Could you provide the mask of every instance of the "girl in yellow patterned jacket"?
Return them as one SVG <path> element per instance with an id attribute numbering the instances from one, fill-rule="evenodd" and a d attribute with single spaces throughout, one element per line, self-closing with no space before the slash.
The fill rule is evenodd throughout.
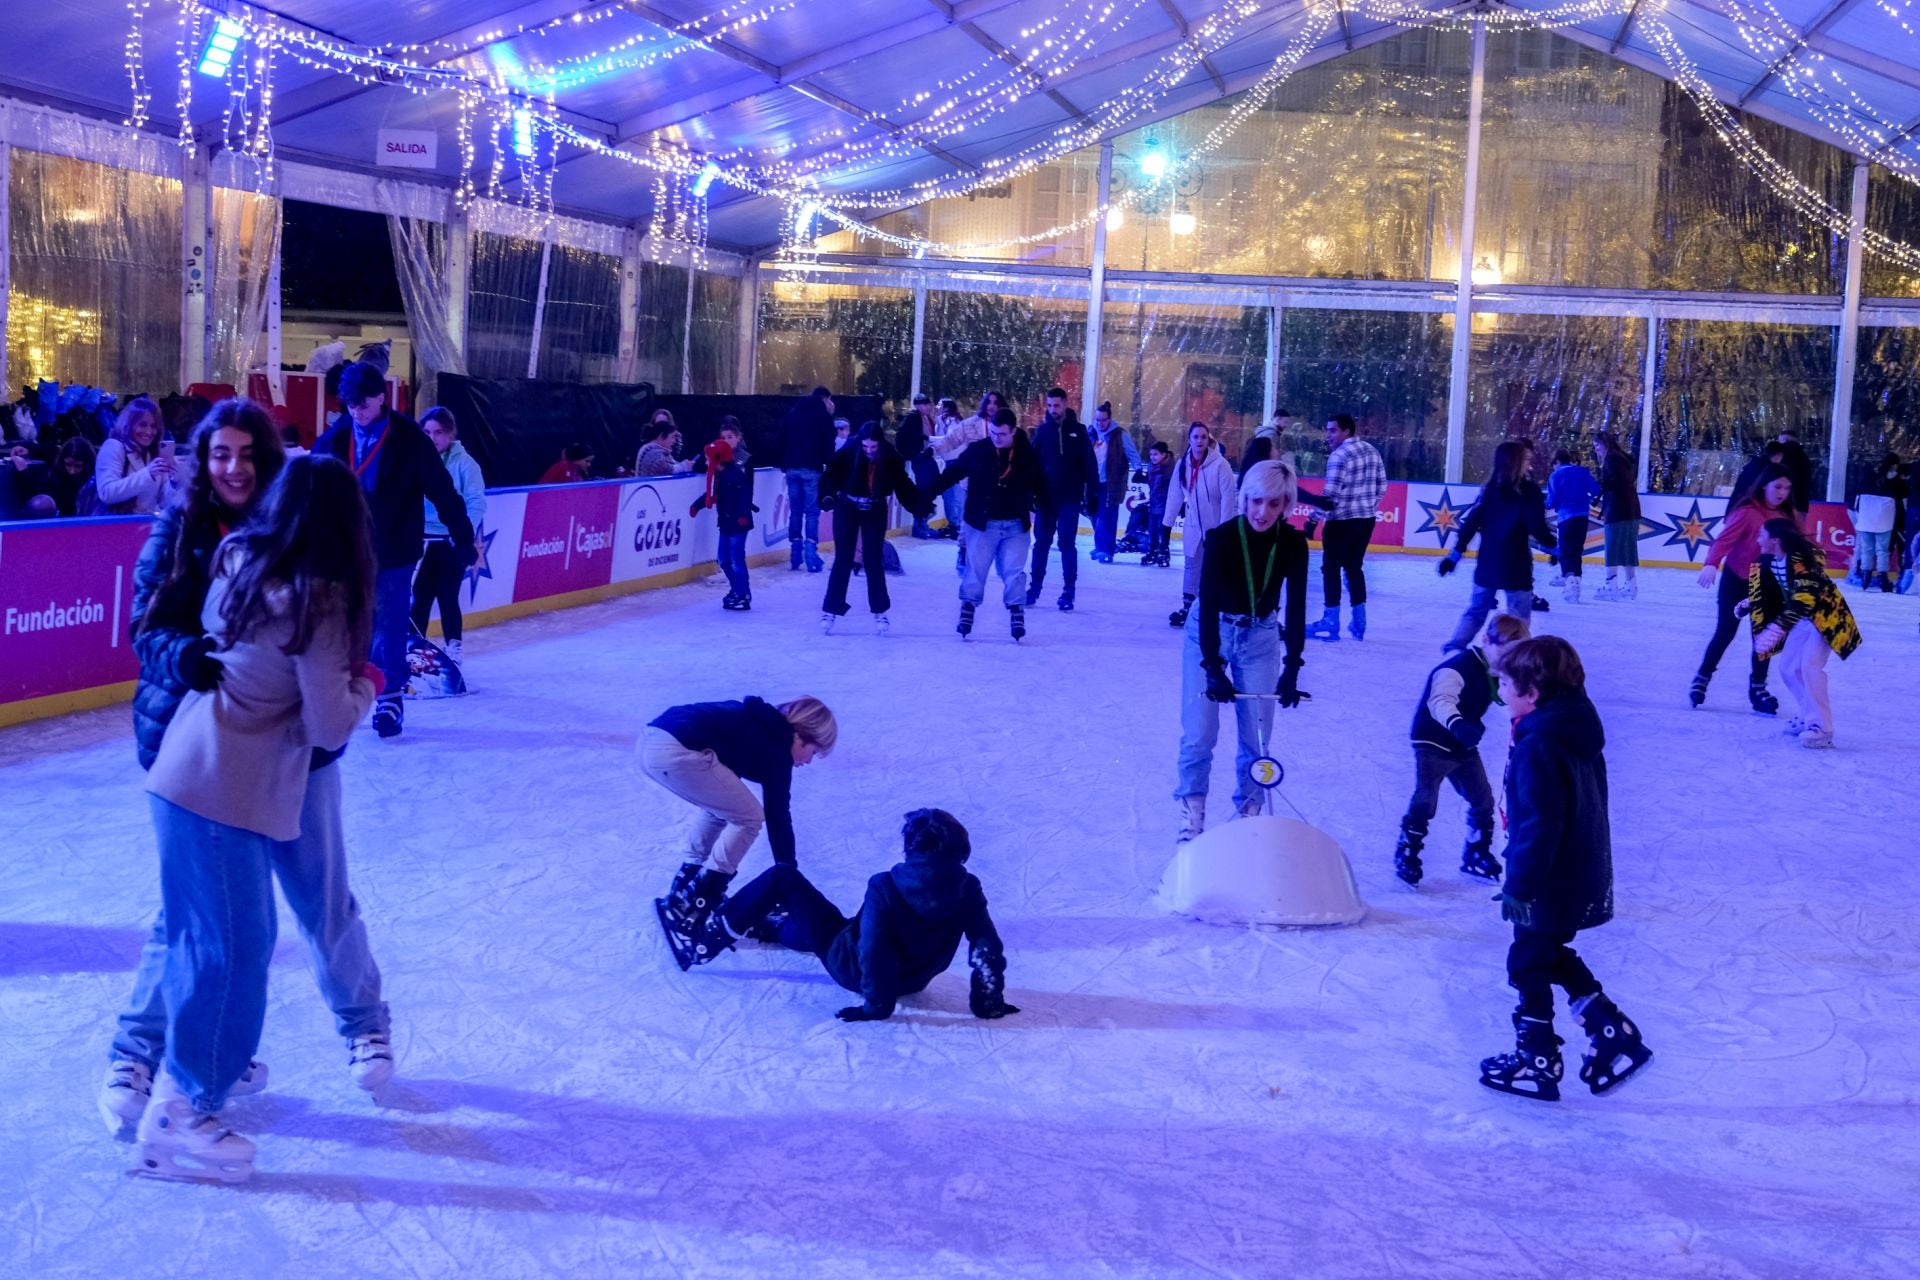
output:
<path id="1" fill-rule="evenodd" d="M 1806 748 L 1827 749 L 1834 746 L 1833 720 L 1826 670 L 1829 654 L 1848 658 L 1862 641 L 1853 615 L 1827 572 L 1825 555 L 1787 518 L 1767 520 L 1758 534 L 1760 555 L 1749 572 L 1747 599 L 1740 608 L 1751 615 L 1755 653 L 1763 659 L 1779 652 L 1785 682 L 1798 703 L 1800 715 L 1787 721 L 1784 732 Z"/>

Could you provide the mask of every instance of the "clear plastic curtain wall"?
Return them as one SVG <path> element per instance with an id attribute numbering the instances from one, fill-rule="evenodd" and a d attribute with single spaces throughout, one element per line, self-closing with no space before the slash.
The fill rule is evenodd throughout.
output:
<path id="1" fill-rule="evenodd" d="M 1870 172 L 1867 226 L 1872 230 L 1909 243 L 1920 244 L 1920 185 L 1894 175 L 1881 166 L 1874 166 Z M 1870 254 L 1864 261 L 1864 292 L 1868 297 L 1920 298 L 1920 269 L 1891 262 Z"/>
<path id="2" fill-rule="evenodd" d="M 738 373 L 743 316 L 741 310 L 742 280 L 711 271 L 699 271 L 695 274 L 692 325 L 688 338 L 690 344 L 689 391 L 695 394 L 731 394 L 739 390 Z"/>
<path id="3" fill-rule="evenodd" d="M 622 266 L 620 258 L 558 244 L 552 250 L 541 329 L 541 347 L 537 373 L 540 378 L 582 383 L 616 381 L 620 330 L 620 277 Z"/>
<path id="4" fill-rule="evenodd" d="M 1833 389 L 1837 371 L 1836 330 L 1822 327 L 1690 320 L 1661 323 L 1653 447 L 1649 466 L 1653 491 L 1708 494 L 1728 492 L 1744 463 L 1766 442 L 1785 430 L 1794 432 L 1814 462 L 1814 495 L 1825 495 Z"/>
<path id="5" fill-rule="evenodd" d="M 688 267 L 644 260 L 639 265 L 635 327 L 637 381 L 652 384 L 659 393 L 676 394 L 681 390 L 686 356 Z"/>
<path id="6" fill-rule="evenodd" d="M 1269 309 L 1228 303 L 1204 304 L 1163 300 L 1138 287 L 1129 301 L 1126 290 L 1110 289 L 1103 316 L 1099 371 L 1098 400 L 1111 403 L 1115 420 L 1133 430 L 1137 438 L 1178 441 L 1194 422 L 1205 423 L 1234 457 L 1258 427 L 1263 402 Z"/>
<path id="7" fill-rule="evenodd" d="M 1853 423 L 1850 435 L 1848 490 L 1851 494 L 1890 451 L 1909 464 L 1920 457 L 1920 328 L 1866 327 L 1860 331 L 1853 400 Z"/>
<path id="8" fill-rule="evenodd" d="M 889 413 L 907 407 L 913 350 L 913 302 L 911 289 L 835 283 L 830 276 L 811 281 L 784 276 L 762 278 L 755 388 L 761 394 L 804 394 L 817 385 L 861 395 L 878 395 L 889 401 Z"/>
<path id="9" fill-rule="evenodd" d="M 182 346 L 181 277 L 183 189 L 177 180 L 90 162 L 16 149 L 11 154 L 9 190 L 10 270 L 7 345 L 9 381 L 16 387 L 42 380 L 96 385 L 124 395 L 178 391 Z"/>
<path id="10" fill-rule="evenodd" d="M 477 378 L 526 378 L 539 288 L 543 245 L 536 240 L 476 231 L 472 235 L 467 351 L 467 370 Z"/>
<path id="11" fill-rule="evenodd" d="M 210 370 L 212 382 L 229 384 L 244 393 L 248 386 L 248 375 L 255 367 L 263 367 L 268 290 L 280 249 L 281 208 L 279 198 L 232 188 L 215 188 L 212 209 L 213 250 L 208 299 L 208 316 L 211 333 Z"/>
<path id="12" fill-rule="evenodd" d="M 1323 475 L 1327 453 L 1323 425 L 1333 413 L 1351 413 L 1365 438 L 1379 450 L 1391 479 L 1432 482 L 1443 479 L 1453 323 L 1451 314 L 1323 309 L 1293 306 L 1283 310 L 1280 331 L 1280 367 L 1275 371 L 1276 407 L 1290 411 L 1294 422 L 1282 445 L 1294 454 L 1301 475 Z"/>
<path id="13" fill-rule="evenodd" d="M 1488 473 L 1494 446 L 1506 439 L 1527 439 L 1535 443 L 1538 474 L 1544 477 L 1556 451 L 1565 448 L 1590 460 L 1592 439 L 1609 431 L 1627 443 L 1637 440 L 1647 324 L 1642 319 L 1597 316 L 1475 315 L 1471 341 L 1464 474 L 1469 481 Z"/>
<path id="14" fill-rule="evenodd" d="M 927 294 L 920 389 L 937 398 L 952 397 L 969 413 L 986 390 L 998 390 L 1017 411 L 1023 423 L 1039 419 L 1046 390 L 1058 384 L 1078 411 L 1084 375 L 1087 317 L 1087 286 L 1072 281 L 1021 285 L 1022 293 L 929 290 Z"/>

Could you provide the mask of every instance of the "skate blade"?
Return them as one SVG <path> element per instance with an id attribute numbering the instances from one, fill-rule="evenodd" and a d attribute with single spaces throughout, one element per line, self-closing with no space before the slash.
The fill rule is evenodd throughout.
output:
<path id="1" fill-rule="evenodd" d="M 1539 1101 L 1550 1102 L 1561 1100 L 1558 1084 L 1551 1081 L 1528 1081 L 1511 1083 L 1499 1082 L 1483 1074 L 1479 1083 L 1491 1090 Z M 1522 1085 L 1534 1086 L 1529 1088 Z"/>
<path id="2" fill-rule="evenodd" d="M 1416 879 L 1408 879 L 1407 877 L 1396 874 L 1396 881 L 1406 890 L 1410 892 L 1418 892 L 1420 887 L 1420 880 Z"/>
<path id="3" fill-rule="evenodd" d="M 1606 1094 L 1635 1076 L 1651 1059 L 1651 1051 L 1643 1049 L 1640 1054 L 1634 1055 L 1623 1050 L 1616 1052 L 1608 1063 L 1605 1071 L 1595 1070 L 1583 1065 L 1580 1075 L 1595 1096 Z M 1621 1059 L 1627 1059 L 1624 1069 L 1618 1066 Z"/>
<path id="4" fill-rule="evenodd" d="M 1487 872 L 1461 867 L 1459 873 L 1482 883 L 1499 884 L 1503 878 L 1504 872 Z"/>
<path id="5" fill-rule="evenodd" d="M 252 1175 L 255 1168 L 251 1161 L 200 1161 L 193 1157 L 162 1149 L 156 1149 L 142 1145 L 137 1164 L 128 1172 L 132 1176 L 161 1181 L 211 1183 L 230 1185 L 246 1182 Z"/>

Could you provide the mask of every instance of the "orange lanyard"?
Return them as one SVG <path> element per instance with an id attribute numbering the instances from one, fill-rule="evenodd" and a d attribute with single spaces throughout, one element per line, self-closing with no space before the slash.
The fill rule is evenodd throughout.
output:
<path id="1" fill-rule="evenodd" d="M 388 431 L 384 430 L 367 451 L 364 457 L 360 456 L 357 440 L 353 445 L 354 460 L 353 467 L 356 477 L 362 477 L 365 471 L 373 462 L 383 447 Z"/>

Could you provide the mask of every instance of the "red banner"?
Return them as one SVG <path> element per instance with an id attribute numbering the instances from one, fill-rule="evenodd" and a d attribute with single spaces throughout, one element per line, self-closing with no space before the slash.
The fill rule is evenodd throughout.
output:
<path id="1" fill-rule="evenodd" d="M 520 537 L 519 558 L 514 597 L 517 602 L 609 585 L 612 580 L 615 524 L 619 506 L 620 486 L 601 484 L 537 487 L 526 492 L 526 511 Z"/>

